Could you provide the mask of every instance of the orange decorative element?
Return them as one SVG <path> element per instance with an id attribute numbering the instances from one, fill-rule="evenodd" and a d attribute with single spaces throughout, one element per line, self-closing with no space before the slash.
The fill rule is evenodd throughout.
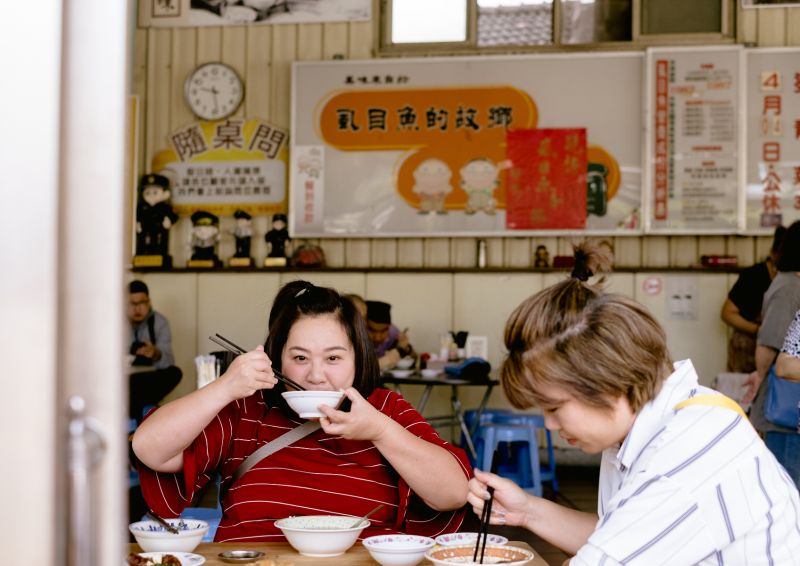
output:
<path id="1" fill-rule="evenodd" d="M 506 128 L 531 128 L 536 126 L 538 117 L 536 105 L 527 93 L 509 86 L 490 86 L 486 87 L 344 91 L 334 95 L 324 104 L 320 117 L 320 134 L 326 143 L 341 150 L 375 150 L 406 149 L 464 141 L 478 141 L 482 144 L 494 142 L 503 143 Z"/>
<path id="2" fill-rule="evenodd" d="M 604 165 L 607 169 L 606 179 L 607 187 L 607 199 L 610 201 L 618 191 L 621 179 L 619 165 L 616 159 L 601 146 L 593 145 L 587 146 L 587 161 L 590 163 L 598 163 Z"/>
<path id="3" fill-rule="evenodd" d="M 489 214 L 505 206 L 505 180 L 501 172 L 505 167 L 505 136 L 508 129 L 535 128 L 538 118 L 537 106 L 528 94 L 510 86 L 345 91 L 334 94 L 323 105 L 319 121 L 320 137 L 329 145 L 343 151 L 367 151 L 412 150 L 400 159 L 396 168 L 396 191 L 407 203 L 423 212 L 442 212 L 456 209 L 481 210 Z"/>

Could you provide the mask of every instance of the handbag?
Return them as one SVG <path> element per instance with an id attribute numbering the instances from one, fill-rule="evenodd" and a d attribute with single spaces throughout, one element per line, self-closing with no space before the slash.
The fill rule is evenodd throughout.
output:
<path id="1" fill-rule="evenodd" d="M 798 429 L 800 424 L 799 419 L 800 415 L 798 407 L 800 400 L 800 383 L 783 379 L 775 374 L 775 367 L 773 363 L 768 373 L 767 391 L 764 408 L 764 416 L 766 420 L 773 424 L 793 429 Z"/>

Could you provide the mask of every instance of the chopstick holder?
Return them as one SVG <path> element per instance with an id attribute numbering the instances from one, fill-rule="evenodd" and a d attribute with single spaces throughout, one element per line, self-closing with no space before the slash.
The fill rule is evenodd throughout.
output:
<path id="1" fill-rule="evenodd" d="M 264 445 L 248 456 L 236 470 L 233 476 L 234 483 L 240 478 L 256 464 L 268 456 L 318 430 L 321 426 L 319 421 L 307 421 L 307 422 L 285 433 L 272 441 Z"/>

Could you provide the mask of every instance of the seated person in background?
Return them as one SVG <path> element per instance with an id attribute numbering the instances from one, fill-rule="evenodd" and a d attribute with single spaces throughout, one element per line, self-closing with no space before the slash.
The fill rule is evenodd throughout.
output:
<path id="1" fill-rule="evenodd" d="M 794 485 L 734 401 L 700 385 L 690 359 L 672 363 L 663 328 L 644 307 L 630 298 L 606 293 L 586 282 L 595 272 L 607 269 L 599 248 L 586 241 L 576 247 L 576 263 L 571 277 L 531 296 L 515 309 L 505 326 L 504 341 L 509 354 L 502 367 L 501 380 L 506 396 L 516 408 L 542 407 L 546 427 L 586 453 L 602 453 L 597 514 L 582 512 L 526 493 L 511 480 L 475 469 L 468 499 L 479 516 L 492 486 L 494 497 L 490 523 L 524 527 L 573 556 L 570 565 L 596 565 L 791 564 L 800 553 L 800 498 Z"/>
<path id="2" fill-rule="evenodd" d="M 786 228 L 778 225 L 775 230 L 769 256 L 764 260 L 742 271 L 730 291 L 721 309 L 721 319 L 733 329 L 728 344 L 727 372 L 749 373 L 755 370 L 756 337 L 760 326 L 763 298 L 777 272 L 777 264 L 780 258 L 780 251 Z"/>
<path id="3" fill-rule="evenodd" d="M 800 310 L 797 310 L 795 317 L 790 325 L 785 338 L 782 350 L 779 354 L 776 363 L 776 374 L 785 379 L 795 381 L 800 381 Z"/>
<path id="4" fill-rule="evenodd" d="M 269 332 L 266 344 L 236 358 L 221 377 L 205 387 L 159 408 L 135 432 L 133 447 L 141 463 L 140 476 L 144 497 L 153 510 L 164 517 L 176 517 L 217 471 L 221 471 L 222 515 L 215 541 L 285 541 L 274 520 L 294 515 L 332 514 L 362 516 L 381 502 L 385 506 L 371 517 L 372 524 L 361 536 L 400 532 L 428 536 L 457 531 L 463 520 L 470 469 L 465 452 L 444 442 L 416 410 L 397 393 L 378 387 L 380 372 L 362 319 L 351 301 L 329 288 L 317 287 L 305 281 L 294 281 L 281 287 L 269 315 Z M 280 396 L 286 386 L 275 378 L 272 367 L 310 390 L 345 391 L 345 401 L 339 410 L 322 405 L 321 428 L 261 460 L 234 482 L 232 476 L 249 454 L 303 423 Z"/>
<path id="5" fill-rule="evenodd" d="M 378 357 L 380 369 L 385 370 L 396 365 L 401 358 L 409 356 L 416 359 L 417 355 L 410 343 L 405 331 L 401 332 L 396 326 L 391 323 L 391 304 L 379 301 L 366 301 L 367 312 L 366 323 L 368 334 Z"/>
<path id="6" fill-rule="evenodd" d="M 174 358 L 172 350 L 170 326 L 166 318 L 151 307 L 148 287 L 143 281 L 135 280 L 128 285 L 129 296 L 127 312 L 130 328 L 130 343 L 129 354 L 135 357 L 132 362 L 134 369 L 145 370 L 132 372 L 129 378 L 129 417 L 141 421 L 143 407 L 158 404 L 182 379 L 182 371 L 174 365 Z"/>

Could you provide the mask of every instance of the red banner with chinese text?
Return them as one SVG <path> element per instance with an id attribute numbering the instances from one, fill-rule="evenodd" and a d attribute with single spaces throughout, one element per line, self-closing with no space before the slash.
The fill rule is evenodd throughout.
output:
<path id="1" fill-rule="evenodd" d="M 587 206 L 587 153 L 585 129 L 521 129 L 508 132 L 506 136 L 507 146 L 507 158 L 513 163 L 507 173 L 506 210 L 506 227 L 510 229 L 582 229 L 586 228 Z"/>

